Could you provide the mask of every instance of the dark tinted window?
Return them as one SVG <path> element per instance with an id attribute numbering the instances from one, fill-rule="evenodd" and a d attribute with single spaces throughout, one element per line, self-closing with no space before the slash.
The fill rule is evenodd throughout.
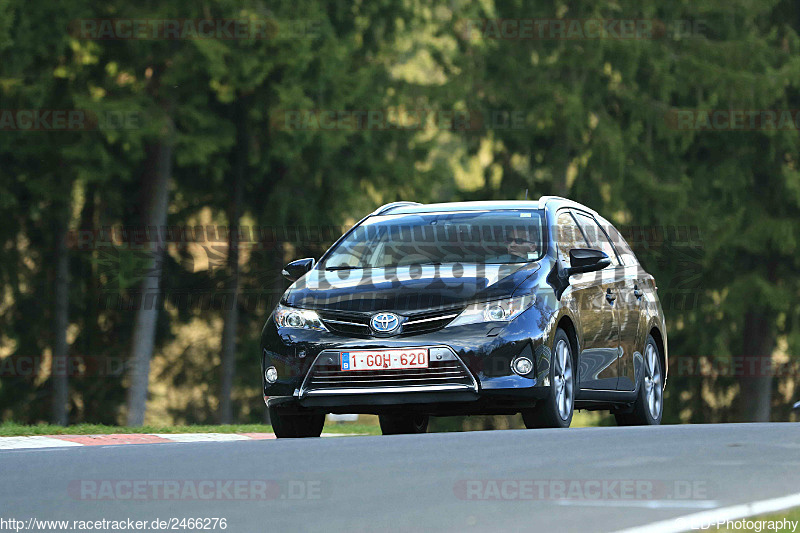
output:
<path id="1" fill-rule="evenodd" d="M 582 212 L 575 212 L 576 218 L 588 241 L 592 248 L 601 250 L 605 252 L 611 260 L 611 266 L 617 266 L 620 264 L 617 258 L 615 251 L 603 230 L 594 218 Z"/>
<path id="2" fill-rule="evenodd" d="M 634 253 L 619 231 L 607 221 L 601 218 L 599 221 L 601 225 L 606 232 L 621 258 L 624 265 L 627 266 L 634 266 L 639 264 L 639 263 Z"/>
<path id="3" fill-rule="evenodd" d="M 556 225 L 553 232 L 553 239 L 558 250 L 560 260 L 566 264 L 569 265 L 569 251 L 572 249 L 583 249 L 590 248 L 583 235 L 572 216 L 568 211 L 564 210 L 559 212 Z"/>

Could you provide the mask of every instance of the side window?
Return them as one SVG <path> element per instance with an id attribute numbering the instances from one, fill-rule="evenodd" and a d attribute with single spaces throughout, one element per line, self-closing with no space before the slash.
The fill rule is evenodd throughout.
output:
<path id="1" fill-rule="evenodd" d="M 560 260 L 567 265 L 569 265 L 569 251 L 572 249 L 584 249 L 590 247 L 572 216 L 568 211 L 565 210 L 558 213 L 556 225 L 553 232 L 553 238 L 557 247 Z"/>
<path id="2" fill-rule="evenodd" d="M 620 266 L 615 251 L 604 232 L 594 218 L 586 214 L 579 212 L 575 212 L 576 218 L 588 241 L 591 247 L 605 252 L 611 260 L 611 266 Z"/>
<path id="3" fill-rule="evenodd" d="M 634 253 L 619 231 L 607 221 L 601 218 L 600 222 L 608 235 L 621 258 L 624 265 L 627 266 L 634 266 L 639 264 L 639 263 Z"/>

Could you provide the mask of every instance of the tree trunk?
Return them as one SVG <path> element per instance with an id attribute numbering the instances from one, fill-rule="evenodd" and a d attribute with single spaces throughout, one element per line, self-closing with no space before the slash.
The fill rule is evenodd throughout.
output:
<path id="1" fill-rule="evenodd" d="M 127 396 L 127 426 L 141 426 L 144 422 L 148 389 L 150 362 L 155 342 L 156 326 L 160 304 L 160 285 L 162 268 L 163 248 L 158 233 L 161 227 L 167 225 L 168 189 L 172 168 L 172 124 L 170 130 L 165 137 L 147 147 L 147 161 L 143 176 L 144 201 L 146 206 L 144 210 L 144 223 L 146 228 L 155 228 L 156 234 L 150 236 L 148 244 L 152 251 L 152 256 L 145 267 L 146 273 L 140 287 L 141 295 L 140 307 L 136 309 L 133 332 L 130 377 L 130 383 Z"/>
<path id="2" fill-rule="evenodd" d="M 99 245 L 93 244 L 87 249 L 80 249 L 81 255 L 88 255 L 87 259 L 81 262 L 79 273 L 82 281 L 81 289 L 84 295 L 84 312 L 82 333 L 83 343 L 80 349 L 83 354 L 94 356 L 100 352 L 101 340 L 101 334 L 99 324 L 100 283 L 97 272 L 98 252 Z M 87 183 L 85 193 L 85 202 L 82 210 L 79 227 L 81 231 L 96 233 L 100 223 L 96 218 L 100 212 L 95 205 L 97 201 L 97 185 L 93 183 Z"/>
<path id="3" fill-rule="evenodd" d="M 69 323 L 68 309 L 69 277 L 69 257 L 66 243 L 67 239 L 69 211 L 64 205 L 56 214 L 57 219 L 54 230 L 55 250 L 54 314 L 53 325 L 53 354 L 52 377 L 53 389 L 51 419 L 53 424 L 64 425 L 68 424 L 68 354 L 67 331 Z"/>
<path id="4" fill-rule="evenodd" d="M 77 247 L 80 257 L 73 292 L 77 291 L 81 300 L 81 317 L 76 317 L 80 325 L 80 334 L 77 339 L 78 344 L 73 346 L 73 350 L 87 357 L 98 364 L 105 364 L 107 355 L 103 350 L 104 338 L 100 325 L 102 319 L 100 305 L 102 299 L 101 282 L 98 272 L 99 249 L 105 247 L 98 242 L 101 222 L 99 216 L 102 211 L 98 206 L 98 185 L 90 181 L 86 185 L 83 206 L 78 227 L 79 231 L 98 236 L 87 244 L 79 237 Z M 103 380 L 93 380 L 88 383 L 84 381 L 76 383 L 76 392 L 82 400 L 81 409 L 72 413 L 72 420 L 88 420 L 110 424 L 119 422 L 107 408 L 108 402 L 105 395 L 109 390 Z"/>
<path id="5" fill-rule="evenodd" d="M 219 412 L 220 423 L 229 424 L 233 422 L 232 390 L 235 376 L 236 354 L 236 340 L 239 316 L 238 303 L 240 269 L 239 264 L 239 224 L 242 208 L 244 175 L 247 170 L 249 137 L 247 130 L 246 103 L 239 97 L 235 105 L 234 115 L 237 131 L 237 141 L 234 152 L 233 173 L 233 191 L 228 210 L 228 249 L 227 264 L 228 276 L 225 286 L 225 293 L 230 298 L 225 298 L 224 323 L 221 344 L 221 357 L 222 369 Z"/>
<path id="6" fill-rule="evenodd" d="M 774 323 L 769 314 L 765 311 L 750 311 L 745 314 L 745 322 L 743 332 L 743 349 L 744 363 L 739 374 L 740 392 L 740 420 L 744 422 L 769 422 L 770 414 L 772 391 L 772 379 L 771 372 L 764 372 L 772 367 L 769 360 L 775 345 L 775 339 L 771 328 Z"/>

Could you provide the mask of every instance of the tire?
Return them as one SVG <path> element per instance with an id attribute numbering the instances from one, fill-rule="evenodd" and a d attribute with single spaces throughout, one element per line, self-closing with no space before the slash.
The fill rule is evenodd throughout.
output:
<path id="1" fill-rule="evenodd" d="M 663 415 L 663 371 L 658 346 L 652 336 L 648 335 L 644 351 L 642 373 L 641 371 L 638 394 L 630 412 L 614 413 L 617 424 L 621 426 L 644 425 L 660 425 Z"/>
<path id="2" fill-rule="evenodd" d="M 298 414 L 288 413 L 279 408 L 273 407 L 269 407 L 270 418 L 273 430 L 277 438 L 297 438 L 320 437 L 323 428 L 325 419 L 325 414 Z"/>
<path id="3" fill-rule="evenodd" d="M 550 385 L 548 389 L 548 396 L 531 409 L 522 411 L 523 421 L 527 429 L 540 428 L 566 428 L 570 426 L 574 411 L 575 385 L 575 360 L 569 339 L 565 331 L 559 327 L 555 335 L 550 365 Z"/>
<path id="4" fill-rule="evenodd" d="M 417 434 L 426 433 L 429 420 L 429 415 L 405 414 L 398 415 L 390 414 L 383 414 L 379 416 L 379 422 L 383 435 L 406 434 Z"/>

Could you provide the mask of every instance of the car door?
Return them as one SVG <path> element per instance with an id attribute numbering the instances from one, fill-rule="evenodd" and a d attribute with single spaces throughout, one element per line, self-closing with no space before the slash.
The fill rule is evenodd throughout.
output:
<path id="1" fill-rule="evenodd" d="M 622 264 L 621 271 L 620 288 L 617 303 L 618 312 L 620 316 L 620 344 L 622 352 L 620 359 L 620 368 L 618 390 L 634 391 L 636 382 L 635 373 L 635 361 L 643 349 L 643 343 L 640 339 L 641 318 L 643 310 L 643 295 L 644 281 L 641 277 L 642 270 L 634 254 L 620 233 L 605 219 L 598 217 L 598 221 L 617 253 Z"/>
<path id="2" fill-rule="evenodd" d="M 579 324 L 582 340 L 578 362 L 578 377 L 579 387 L 583 389 L 606 390 L 616 390 L 618 378 L 617 361 L 619 342 L 612 288 L 614 283 L 608 284 L 604 274 L 605 271 L 571 275 L 569 289 L 578 310 Z M 558 212 L 556 237 L 559 259 L 563 265 L 569 266 L 569 250 L 576 248 L 601 248 L 592 244 L 581 229 L 570 211 L 565 209 Z"/>

